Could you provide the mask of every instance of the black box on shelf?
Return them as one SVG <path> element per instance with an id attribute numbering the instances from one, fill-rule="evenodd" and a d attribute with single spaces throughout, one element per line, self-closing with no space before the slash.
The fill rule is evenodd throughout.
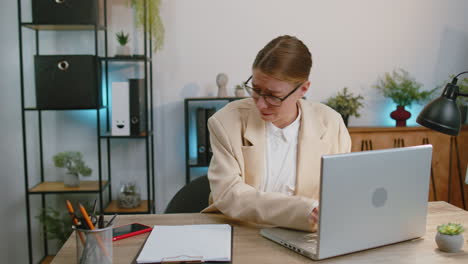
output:
<path id="1" fill-rule="evenodd" d="M 129 89 L 130 127 L 130 135 L 140 136 L 145 135 L 147 130 L 147 118 L 146 120 L 147 107 L 145 79 L 129 79 Z"/>
<path id="2" fill-rule="evenodd" d="M 32 0 L 32 8 L 33 24 L 62 24 L 66 25 L 83 24 L 96 24 L 97 18 L 98 0 Z"/>
<path id="3" fill-rule="evenodd" d="M 97 57 L 93 55 L 35 55 L 35 62 L 36 98 L 36 107 L 39 109 L 49 110 L 58 109 L 95 109 L 101 107 L 101 91 L 100 86 L 101 82 L 100 77 L 100 65 Z"/>

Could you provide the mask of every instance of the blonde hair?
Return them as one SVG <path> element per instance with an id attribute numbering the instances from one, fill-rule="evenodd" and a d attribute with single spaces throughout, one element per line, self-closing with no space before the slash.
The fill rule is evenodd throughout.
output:
<path id="1" fill-rule="evenodd" d="M 307 47 L 302 41 L 293 36 L 285 35 L 276 38 L 269 42 L 257 55 L 253 64 L 252 69 L 258 69 L 264 73 L 280 80 L 295 83 L 300 83 L 308 80 L 312 64 L 312 57 Z"/>

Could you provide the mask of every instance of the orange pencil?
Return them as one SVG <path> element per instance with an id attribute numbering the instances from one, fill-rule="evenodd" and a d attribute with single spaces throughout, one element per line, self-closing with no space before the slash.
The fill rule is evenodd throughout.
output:
<path id="1" fill-rule="evenodd" d="M 78 227 L 79 223 L 77 218 L 73 215 L 75 215 L 74 209 L 70 201 L 68 200 L 66 200 L 66 205 L 71 217 L 72 217 L 72 221 L 75 226 Z M 78 232 L 80 239 L 83 244 L 85 243 L 82 233 Z"/>
<path id="2" fill-rule="evenodd" d="M 86 210 L 83 206 L 84 205 L 79 204 L 79 208 L 84 220 L 88 226 L 90 230 L 94 230 L 95 228 Z M 102 243 L 102 241 L 99 236 L 96 236 L 97 241 L 100 247 L 103 251 L 106 256 L 109 256 L 109 254 L 107 251 L 107 250 Z"/>

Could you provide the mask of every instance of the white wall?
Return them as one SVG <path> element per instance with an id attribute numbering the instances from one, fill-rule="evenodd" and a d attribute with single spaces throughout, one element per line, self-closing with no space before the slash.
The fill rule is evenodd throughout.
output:
<path id="1" fill-rule="evenodd" d="M 216 0 L 163 0 L 162 15 L 166 28 L 166 41 L 164 49 L 156 55 L 154 62 L 154 96 L 157 209 L 162 212 L 170 198 L 185 183 L 183 98 L 216 95 L 215 77 L 218 72 L 228 73 L 230 80 L 228 86 L 232 87 L 250 76 L 250 67 L 257 52 L 270 40 L 279 35 L 288 34 L 297 36 L 308 45 L 315 60 L 311 76 L 312 85 L 307 97 L 312 100 L 323 101 L 344 86 L 366 98 L 361 118 L 350 120 L 350 126 L 371 126 L 392 125 L 386 116 L 393 106 L 371 87 L 380 75 L 397 67 L 403 67 L 428 89 L 440 84 L 451 74 L 468 69 L 468 2 L 463 0 L 396 0 L 392 1 L 372 0 L 338 1 L 298 0 L 286 1 L 274 0 L 238 1 Z M 26 238 L 20 107 L 16 0 L 4 0 L 0 5 L 0 24 L 2 36 L 0 68 L 1 105 L 0 118 L 2 126 L 0 141 L 2 153 L 0 158 L 1 214 L 9 216 L 1 218 L 2 236 L 10 238 L 1 242 L 0 259 L 7 259 L 13 263 L 25 263 L 27 259 L 23 250 Z M 82 146 L 90 164 L 96 168 L 94 127 L 92 119 L 88 114 L 61 114 L 47 115 L 48 145 L 45 152 L 46 170 L 55 178 L 60 172 L 54 169 L 50 161 L 51 156 L 65 147 Z M 86 48 L 93 38 L 85 33 L 65 33 L 41 33 L 43 53 L 68 52 L 90 53 Z M 115 181 L 135 171 L 142 151 L 139 143 L 122 142 L 115 144 L 116 162 L 120 165 Z M 133 29 L 131 12 L 125 12 L 124 0 L 112 1 L 112 30 Z M 34 49 L 30 49 L 24 59 L 31 61 Z M 132 44 L 137 49 L 141 42 L 134 37 Z M 31 62 L 26 67 L 26 73 L 32 74 Z M 32 85 L 31 78 L 28 78 L 28 87 Z M 414 111 L 421 107 L 413 106 Z"/>

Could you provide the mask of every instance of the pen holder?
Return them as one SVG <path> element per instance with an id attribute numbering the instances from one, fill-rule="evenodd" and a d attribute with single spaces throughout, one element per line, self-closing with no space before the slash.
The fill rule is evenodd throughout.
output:
<path id="1" fill-rule="evenodd" d="M 93 264 L 95 263 L 112 264 L 112 235 L 113 225 L 105 228 L 91 230 L 74 228 L 76 233 L 77 264 Z"/>

